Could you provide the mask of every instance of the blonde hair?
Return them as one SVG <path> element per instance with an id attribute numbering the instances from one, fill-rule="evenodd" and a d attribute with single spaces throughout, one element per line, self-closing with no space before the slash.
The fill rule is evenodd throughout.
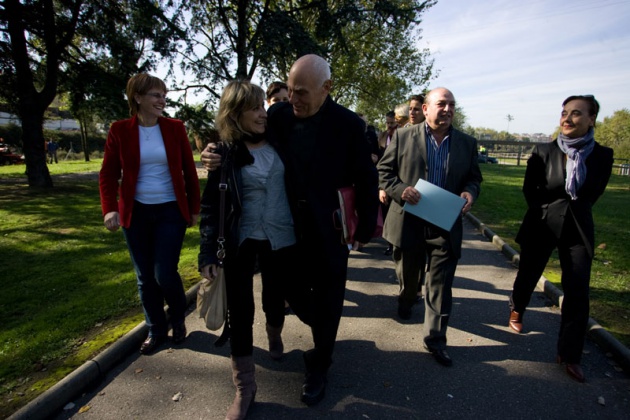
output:
<path id="1" fill-rule="evenodd" d="M 240 116 L 245 111 L 262 105 L 265 100 L 265 92 L 260 86 L 253 84 L 247 80 L 235 80 L 228 83 L 221 95 L 218 112 L 215 120 L 215 124 L 220 137 L 223 141 L 232 142 L 240 138 L 244 135 L 252 135 L 242 129 L 240 122 Z"/>
<path id="2" fill-rule="evenodd" d="M 157 89 L 162 90 L 166 95 L 167 89 L 165 83 L 160 78 L 150 75 L 147 73 L 140 73 L 131 77 L 127 83 L 126 90 L 127 100 L 128 100 L 130 116 L 133 116 L 137 114 L 139 106 L 135 99 L 135 94 L 144 95 L 152 89 Z"/>

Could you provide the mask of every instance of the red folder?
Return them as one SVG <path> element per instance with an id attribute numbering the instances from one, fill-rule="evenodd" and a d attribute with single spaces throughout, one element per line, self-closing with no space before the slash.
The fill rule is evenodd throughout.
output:
<path id="1" fill-rule="evenodd" d="M 343 231 L 342 242 L 346 244 L 354 244 L 354 237 L 358 224 L 358 216 L 355 207 L 355 192 L 354 187 L 344 187 L 337 190 L 340 204 L 340 219 L 342 231 Z M 383 219 L 381 207 L 379 204 L 378 209 L 377 223 L 375 231 L 372 236 L 373 238 L 377 237 L 381 237 L 383 228 Z"/>

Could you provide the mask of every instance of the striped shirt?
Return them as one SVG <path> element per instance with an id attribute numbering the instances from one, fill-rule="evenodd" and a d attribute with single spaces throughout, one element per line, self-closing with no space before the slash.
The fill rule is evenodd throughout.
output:
<path id="1" fill-rule="evenodd" d="M 442 188 L 445 188 L 448 162 L 449 157 L 450 139 L 451 129 L 439 145 L 434 137 L 428 124 L 425 124 L 426 144 L 428 164 L 427 173 L 427 181 Z"/>

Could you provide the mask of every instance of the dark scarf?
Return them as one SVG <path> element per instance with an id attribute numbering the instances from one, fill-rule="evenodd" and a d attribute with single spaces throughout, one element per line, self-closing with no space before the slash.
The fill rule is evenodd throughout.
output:
<path id="1" fill-rule="evenodd" d="M 560 133 L 557 140 L 560 149 L 567 155 L 566 170 L 565 190 L 571 197 L 573 201 L 577 199 L 577 192 L 584 183 L 587 173 L 586 160 L 592 151 L 595 145 L 593 128 L 591 127 L 585 136 L 577 138 L 570 138 Z"/>

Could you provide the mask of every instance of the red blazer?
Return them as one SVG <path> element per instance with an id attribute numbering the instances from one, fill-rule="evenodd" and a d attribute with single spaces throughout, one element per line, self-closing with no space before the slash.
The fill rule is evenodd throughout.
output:
<path id="1" fill-rule="evenodd" d="M 105 148 L 104 158 L 99 178 L 99 183 L 102 211 L 103 215 L 113 211 L 119 211 L 121 226 L 127 229 L 130 225 L 140 164 L 139 130 L 137 116 L 129 119 L 114 122 L 110 128 Z M 195 163 L 184 125 L 180 120 L 159 117 L 158 122 L 163 139 L 175 194 L 181 212 L 186 221 L 190 223 L 191 215 L 200 213 L 200 194 L 199 183 Z"/>

